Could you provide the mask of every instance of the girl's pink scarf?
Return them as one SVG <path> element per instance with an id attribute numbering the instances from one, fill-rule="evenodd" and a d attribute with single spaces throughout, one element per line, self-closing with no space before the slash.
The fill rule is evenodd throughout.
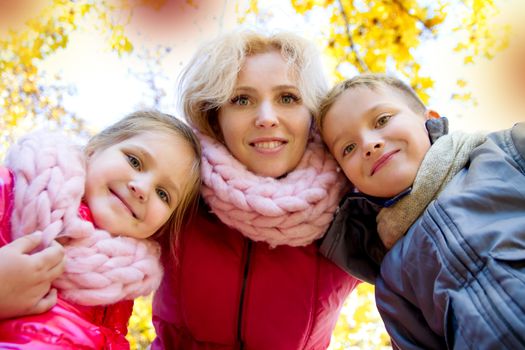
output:
<path id="1" fill-rule="evenodd" d="M 302 246 L 308 245 L 323 235 L 331 222 L 336 208 L 347 183 L 344 177 L 337 170 L 337 164 L 325 149 L 317 135 L 312 139 L 296 169 L 282 178 L 260 177 L 251 172 L 231 155 L 224 145 L 205 135 L 199 134 L 203 151 L 202 174 L 203 181 L 202 194 L 212 211 L 226 224 L 238 230 L 247 237 L 255 241 L 263 241 L 274 247 L 279 245 Z"/>
<path id="2" fill-rule="evenodd" d="M 43 233 L 45 246 L 58 237 L 65 241 L 66 263 L 65 273 L 53 283 L 62 297 L 82 305 L 103 305 L 148 294 L 158 287 L 162 274 L 162 270 L 159 262 L 160 250 L 157 243 L 147 240 L 112 235 L 105 231 L 94 228 L 93 224 L 80 218 L 78 212 L 85 185 L 85 160 L 82 150 L 59 133 L 39 132 L 27 135 L 9 150 L 5 164 L 15 173 L 15 199 L 11 222 L 13 239 L 38 231 Z"/>

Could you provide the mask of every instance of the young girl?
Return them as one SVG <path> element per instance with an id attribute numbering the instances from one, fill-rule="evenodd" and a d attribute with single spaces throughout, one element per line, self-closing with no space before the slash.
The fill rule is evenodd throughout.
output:
<path id="1" fill-rule="evenodd" d="M 3 169 L 2 192 L 8 193 L 4 198 L 3 208 L 10 208 L 0 214 L 0 233 L 5 242 L 40 230 L 45 246 L 56 240 L 64 246 L 66 261 L 65 273 L 52 283 L 58 290 L 58 303 L 44 314 L 8 319 L 0 322 L 0 346 L 12 349 L 128 349 L 129 345 L 125 339 L 127 323 L 132 311 L 133 298 L 151 293 L 157 287 L 161 277 L 158 242 L 146 238 L 159 236 L 168 231 L 173 242 L 185 214 L 191 206 L 199 188 L 200 148 L 192 130 L 176 118 L 156 112 L 137 112 L 127 117 L 93 137 L 82 152 L 55 135 L 36 133 L 23 138 L 9 153 L 6 164 L 9 170 Z"/>
<path id="2" fill-rule="evenodd" d="M 176 260 L 165 254 L 163 282 L 154 297 L 153 320 L 158 336 L 152 345 L 152 349 L 262 349 L 283 350 L 327 348 L 341 307 L 346 297 L 359 282 L 319 254 L 317 239 L 322 236 L 330 223 L 346 182 L 337 171 L 336 163 L 324 148 L 312 124 L 319 100 L 326 87 L 317 50 L 306 40 L 296 35 L 282 32 L 270 35 L 246 31 L 227 33 L 202 46 L 189 63 L 182 78 L 182 100 L 187 121 L 198 130 L 203 150 L 202 185 L 202 205 L 194 218 L 181 233 Z"/>

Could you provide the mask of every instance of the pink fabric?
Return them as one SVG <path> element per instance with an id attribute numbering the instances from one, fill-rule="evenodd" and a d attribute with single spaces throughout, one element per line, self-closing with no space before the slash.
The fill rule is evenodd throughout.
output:
<path id="1" fill-rule="evenodd" d="M 322 236 L 333 218 L 333 214 L 347 182 L 337 170 L 337 164 L 325 149 L 318 136 L 310 142 L 305 153 L 296 169 L 280 179 L 258 176 L 254 174 L 232 156 L 225 146 L 209 137 L 199 134 L 203 151 L 202 174 L 203 181 L 202 194 L 205 200 L 222 222 L 238 230 L 253 241 L 264 241 L 273 247 L 280 245 L 305 246 Z"/>
<path id="2" fill-rule="evenodd" d="M 42 231 L 46 244 L 57 238 L 65 241 L 66 261 L 66 272 L 53 283 L 60 291 L 62 297 L 81 305 L 98 305 L 111 304 L 124 299 L 131 299 L 151 293 L 158 287 L 163 272 L 159 262 L 160 248 L 158 244 L 152 241 L 117 236 L 95 228 L 92 223 L 82 220 L 78 215 L 78 210 L 85 186 L 85 162 L 82 150 L 60 134 L 41 131 L 27 135 L 9 150 L 5 164 L 15 173 L 15 201 L 12 217 L 12 234 L 14 239 L 36 231 Z"/>

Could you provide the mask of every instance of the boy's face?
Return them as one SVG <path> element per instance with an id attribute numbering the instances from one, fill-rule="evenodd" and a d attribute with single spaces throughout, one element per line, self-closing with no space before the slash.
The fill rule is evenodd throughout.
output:
<path id="1" fill-rule="evenodd" d="M 412 185 L 423 158 L 430 147 L 430 141 L 424 122 L 436 112 L 428 111 L 425 116 L 416 113 L 410 108 L 406 99 L 400 92 L 385 86 L 372 90 L 366 87 L 359 87 L 344 91 L 329 110 L 324 120 L 322 136 L 330 151 L 334 156 L 347 177 L 361 192 L 372 196 L 388 198 L 396 195 Z"/>

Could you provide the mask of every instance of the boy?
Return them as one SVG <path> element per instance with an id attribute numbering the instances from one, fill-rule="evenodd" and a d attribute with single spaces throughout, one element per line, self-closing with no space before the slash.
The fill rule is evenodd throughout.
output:
<path id="1" fill-rule="evenodd" d="M 477 348 L 525 348 L 525 123 L 516 124 L 513 128 L 488 135 L 454 133 L 446 136 L 446 120 L 424 106 L 413 90 L 397 79 L 381 75 L 368 74 L 343 82 L 332 89 L 322 103 L 318 124 L 325 143 L 356 190 L 345 197 L 333 223 L 323 240 L 321 252 L 348 272 L 366 281 L 376 284 L 376 302 L 395 348 L 408 349 Z"/>

